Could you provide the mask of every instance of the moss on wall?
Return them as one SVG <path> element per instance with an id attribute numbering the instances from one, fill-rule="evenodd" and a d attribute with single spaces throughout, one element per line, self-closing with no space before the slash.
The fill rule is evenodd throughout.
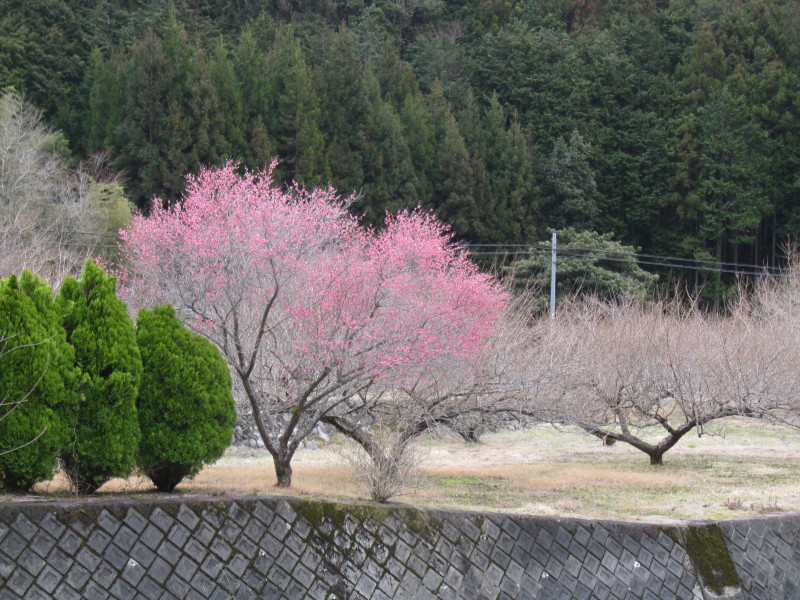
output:
<path id="1" fill-rule="evenodd" d="M 717 524 L 707 524 L 705 525 L 690 525 L 686 530 L 685 547 L 690 558 L 695 566 L 704 586 L 714 594 L 721 595 L 725 593 L 727 588 L 740 588 L 741 583 L 721 529 Z"/>

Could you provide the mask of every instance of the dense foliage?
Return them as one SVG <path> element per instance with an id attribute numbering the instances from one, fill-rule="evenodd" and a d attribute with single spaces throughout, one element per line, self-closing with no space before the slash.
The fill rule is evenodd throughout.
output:
<path id="1" fill-rule="evenodd" d="M 91 261 L 87 261 L 80 279 L 66 278 L 56 300 L 61 309 L 68 341 L 75 350 L 75 362 L 81 373 L 81 396 L 74 433 L 74 442 L 62 456 L 64 469 L 76 489 L 83 494 L 93 492 L 113 476 L 127 477 L 135 465 L 135 455 L 141 435 L 136 410 L 136 401 L 142 368 L 141 358 L 136 342 L 136 332 L 125 305 L 116 295 L 116 281 Z"/>
<path id="2" fill-rule="evenodd" d="M 77 397 L 75 392 L 76 376 L 73 364 L 73 350 L 67 343 L 59 313 L 55 310 L 49 286 L 25 270 L 19 279 L 14 275 L 0 281 L 0 487 L 17 491 L 27 490 L 36 482 L 51 479 L 56 463 L 56 455 L 69 442 Z"/>
<path id="3" fill-rule="evenodd" d="M 137 340 L 142 359 L 143 372 L 137 403 L 137 409 L 142 436 L 137 457 L 137 467 L 153 481 L 160 491 L 171 492 L 184 477 L 193 477 L 206 464 L 215 462 L 230 444 L 236 417 L 230 377 L 226 361 L 208 340 L 189 331 L 176 316 L 172 306 L 159 306 L 151 310 L 140 310 L 137 320 Z"/>
<path id="4" fill-rule="evenodd" d="M 409 2 L 322 0 L 301 3 L 283 0 L 193 2 L 34 0 L 4 11 L 0 23 L 0 87 L 13 86 L 44 111 L 51 124 L 65 132 L 76 157 L 106 149 L 127 178 L 126 191 L 143 208 L 156 196 L 169 204 L 179 199 L 185 173 L 232 158 L 261 169 L 273 154 L 283 159 L 276 172 L 278 179 L 363 193 L 353 209 L 379 224 L 386 210 L 422 205 L 452 224 L 461 239 L 474 243 L 528 243 L 542 238 L 546 229 L 572 227 L 614 234 L 615 239 L 648 252 L 694 260 L 756 264 L 775 260 L 778 247 L 800 224 L 797 170 L 800 159 L 800 47 L 798 6 L 794 0 L 635 0 L 519 0 L 497 1 L 413 0 Z"/>
<path id="5" fill-rule="evenodd" d="M 572 294 L 585 294 L 608 300 L 624 298 L 642 300 L 655 282 L 656 276 L 643 270 L 637 263 L 636 249 L 613 240 L 611 234 L 602 235 L 591 231 L 577 231 L 571 228 L 557 232 L 557 264 L 556 297 L 557 302 Z M 536 311 L 545 311 L 549 305 L 549 296 L 545 293 L 538 296 L 539 291 L 547 292 L 550 284 L 550 266 L 552 259 L 550 241 L 545 241 L 531 247 L 529 256 L 516 261 L 507 271 L 512 277 L 516 288 L 520 290 L 532 290 L 535 296 Z"/>

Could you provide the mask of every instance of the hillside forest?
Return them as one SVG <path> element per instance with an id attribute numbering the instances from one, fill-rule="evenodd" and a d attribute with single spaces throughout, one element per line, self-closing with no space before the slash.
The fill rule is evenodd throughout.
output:
<path id="1" fill-rule="evenodd" d="M 279 156 L 274 176 L 286 185 L 327 186 L 359 196 L 353 207 L 366 223 L 380 228 L 386 212 L 420 205 L 450 223 L 459 240 L 491 253 L 527 247 L 548 239 L 551 229 L 596 232 L 653 256 L 671 257 L 685 268 L 659 272 L 706 288 L 706 293 L 721 298 L 735 274 L 684 267 L 715 264 L 727 272 L 780 263 L 781 248 L 800 226 L 800 2 L 793 0 L 177 0 L 167 3 L 151 0 L 3 0 L 0 21 L 0 90 L 12 90 L 37 109 L 59 137 L 58 152 L 72 165 L 101 158 L 123 185 L 125 196 L 146 214 L 156 196 L 168 205 L 180 199 L 185 175 L 232 160 L 255 171 Z"/>

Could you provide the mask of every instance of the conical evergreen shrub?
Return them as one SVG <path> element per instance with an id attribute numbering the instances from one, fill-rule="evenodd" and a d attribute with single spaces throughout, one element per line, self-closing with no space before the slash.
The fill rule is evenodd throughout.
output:
<path id="1" fill-rule="evenodd" d="M 137 321 L 137 337 L 143 365 L 143 373 L 137 406 L 142 437 L 138 457 L 138 468 L 150 478 L 160 491 L 171 492 L 184 477 L 193 477 L 206 464 L 216 462 L 230 443 L 235 422 L 235 406 L 231 390 L 231 380 L 226 361 L 210 342 L 188 330 L 176 316 L 172 306 L 160 306 L 151 310 L 140 310 Z"/>
<path id="2" fill-rule="evenodd" d="M 57 299 L 69 343 L 74 347 L 76 364 L 81 372 L 81 398 L 77 411 L 77 420 L 71 445 L 62 455 L 64 469 L 76 490 L 81 493 L 92 493 L 112 477 L 126 477 L 133 471 L 140 435 L 136 406 L 142 367 L 133 323 L 128 314 L 125 305 L 116 295 L 116 281 L 91 261 L 87 261 L 80 279 L 66 278 Z"/>
<path id="3" fill-rule="evenodd" d="M 12 491 L 25 491 L 37 482 L 52 478 L 58 452 L 66 443 L 74 421 L 76 405 L 76 373 L 72 348 L 67 343 L 59 315 L 54 306 L 51 290 L 43 281 L 26 270 L 19 279 L 14 275 L 0 281 L 0 486 Z"/>

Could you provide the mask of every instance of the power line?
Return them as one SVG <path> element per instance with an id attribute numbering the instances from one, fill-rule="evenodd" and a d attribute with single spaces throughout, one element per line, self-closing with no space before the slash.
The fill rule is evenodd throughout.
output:
<path id="1" fill-rule="evenodd" d="M 776 276 L 786 276 L 784 268 L 764 265 L 702 259 L 695 259 L 643 253 L 635 253 L 636 259 L 627 258 L 623 253 L 610 252 L 606 250 L 584 247 L 560 247 L 559 255 L 567 257 L 586 258 L 653 266 L 657 266 L 690 270 L 748 275 L 759 275 L 768 274 Z M 466 248 L 514 248 L 514 250 L 502 251 L 497 250 L 489 251 L 469 251 L 474 255 L 505 256 L 516 256 L 550 252 L 550 246 L 542 244 L 527 245 L 523 244 L 470 244 Z"/>

